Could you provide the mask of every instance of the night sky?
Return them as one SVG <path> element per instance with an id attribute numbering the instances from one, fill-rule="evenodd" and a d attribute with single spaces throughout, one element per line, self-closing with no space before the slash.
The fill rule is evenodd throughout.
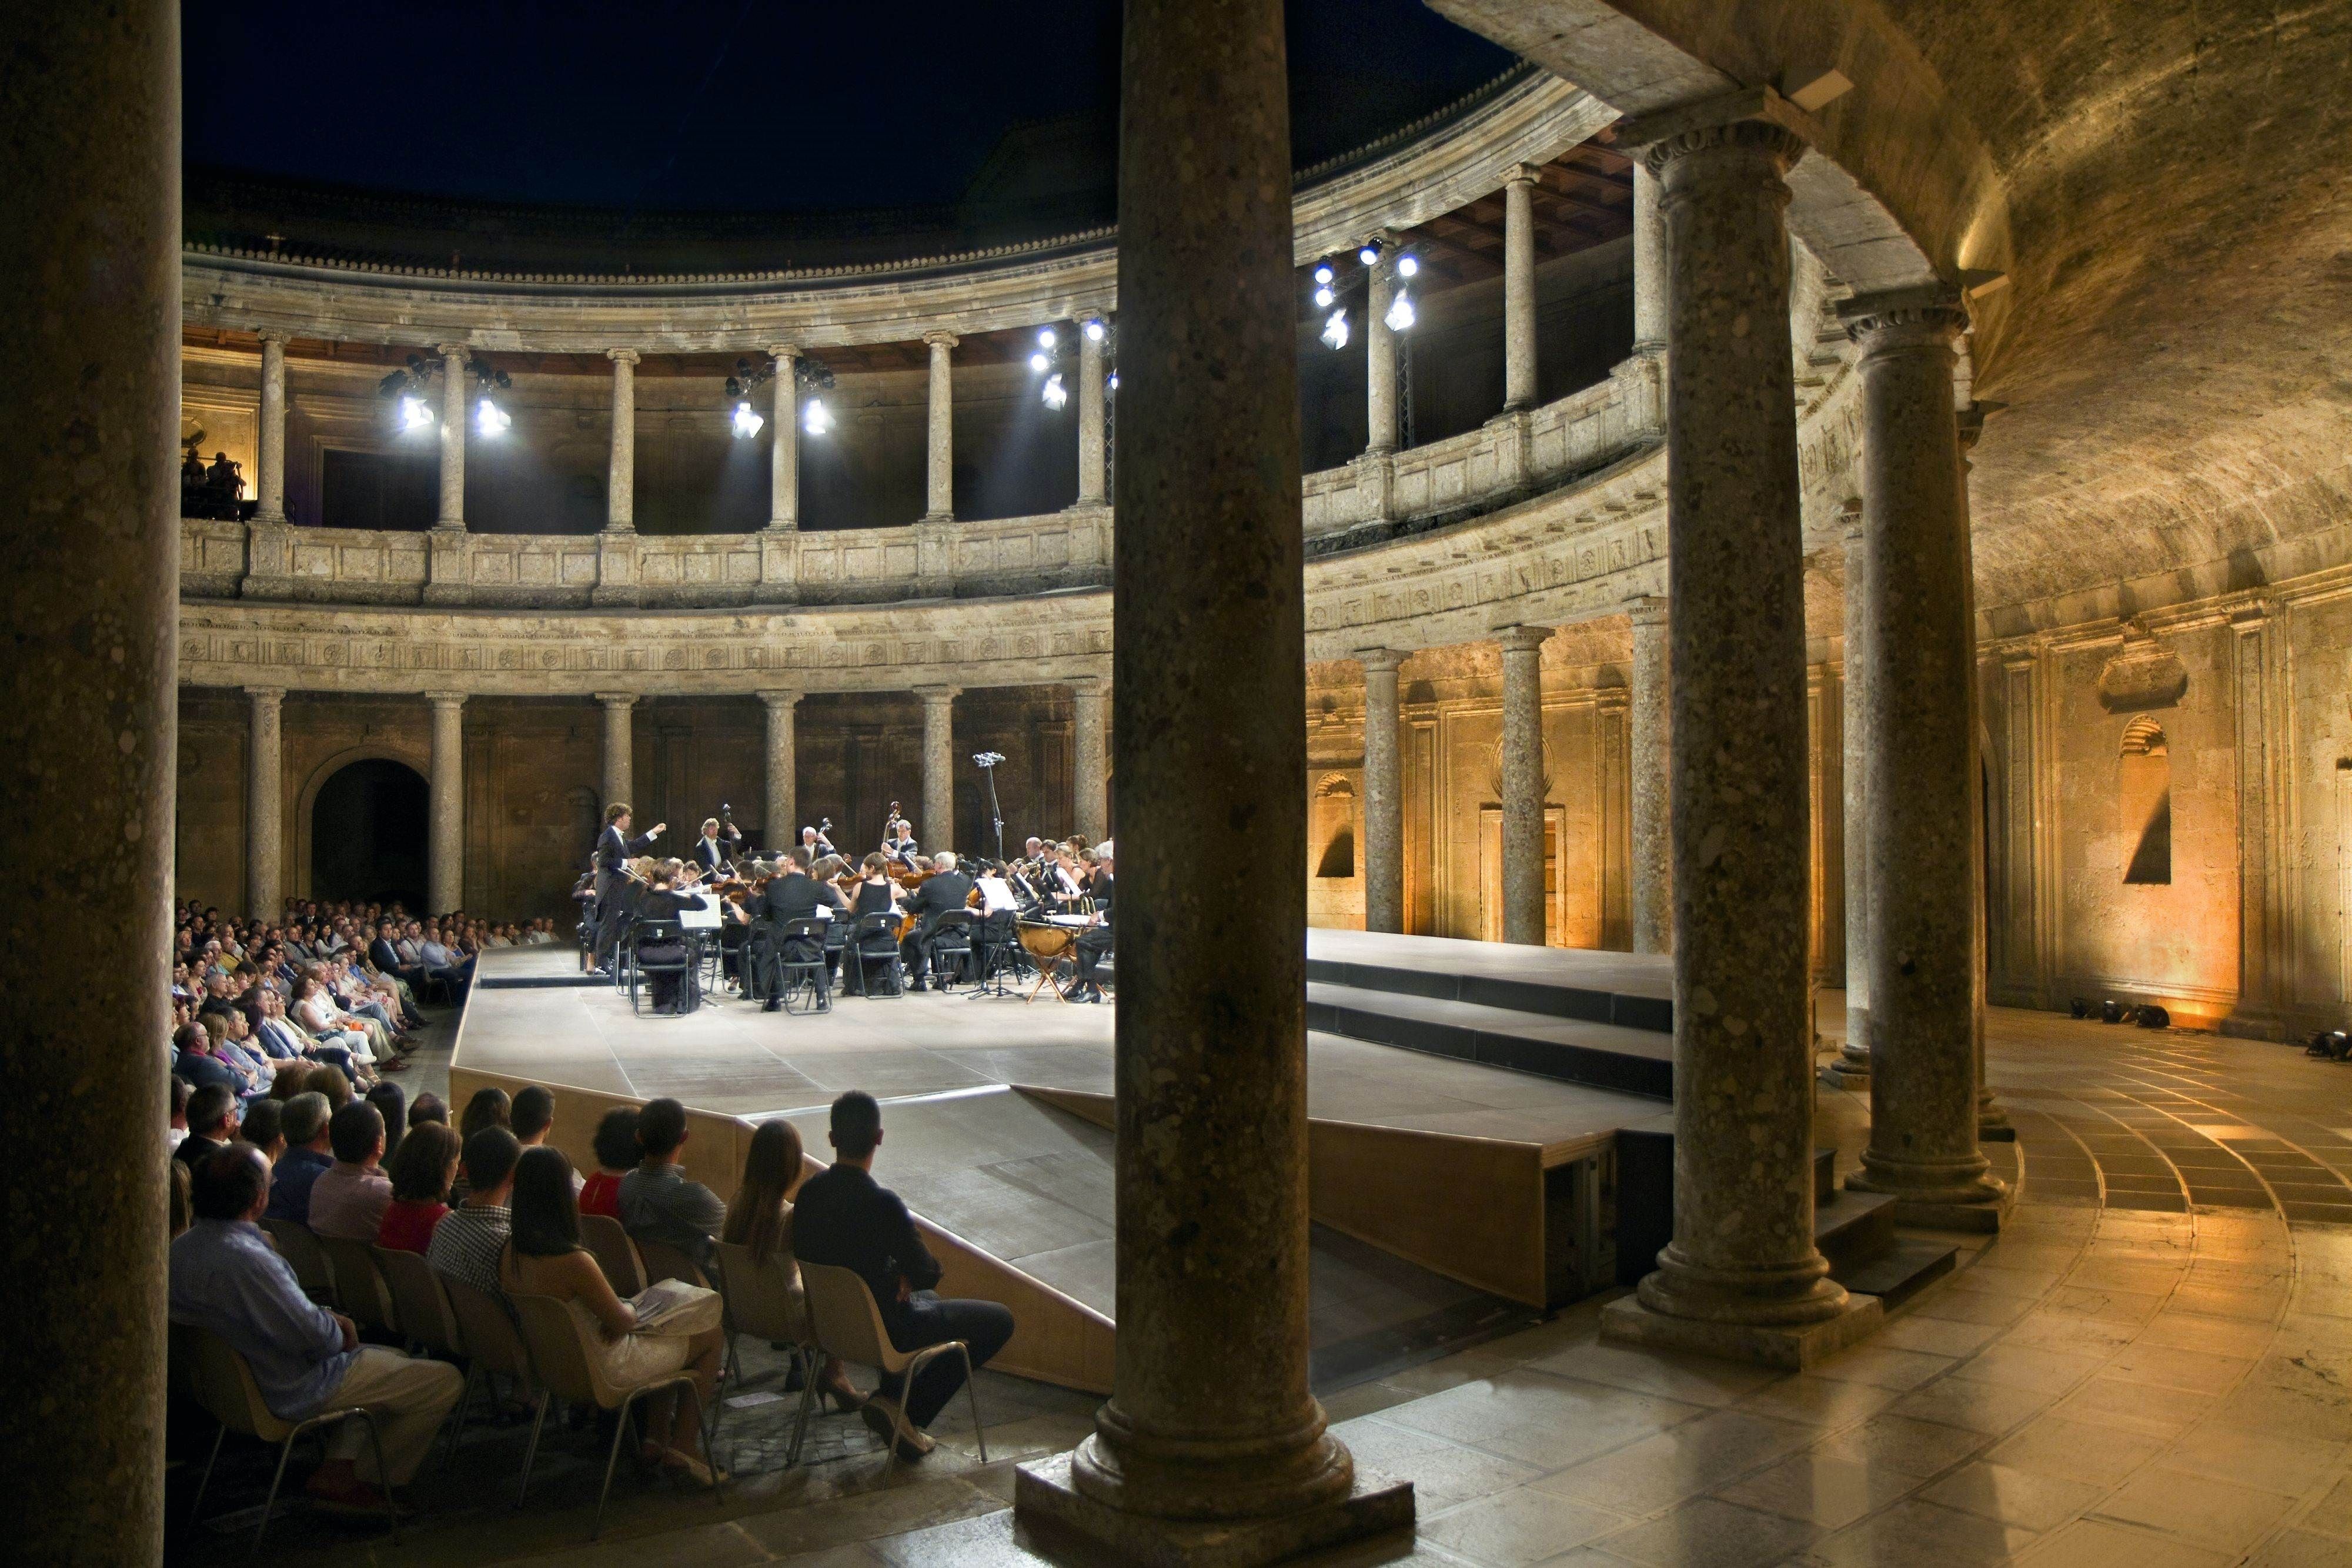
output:
<path id="1" fill-rule="evenodd" d="M 972 0 L 849 5 L 769 0 L 638 0 L 638 4 L 333 0 L 191 0 L 184 6 L 186 156 L 190 163 L 309 181 L 435 194 L 640 209 L 820 210 L 925 205 L 954 201 L 1010 124 L 1084 114 L 1115 137 L 1119 5 L 1113 0 Z M 1296 165 L 1346 151 L 1442 105 L 1508 68 L 1512 57 L 1410 0 L 1291 0 L 1288 23 Z"/>

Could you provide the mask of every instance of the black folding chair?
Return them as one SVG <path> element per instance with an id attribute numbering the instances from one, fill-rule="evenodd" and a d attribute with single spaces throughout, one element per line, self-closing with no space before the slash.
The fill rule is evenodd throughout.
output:
<path id="1" fill-rule="evenodd" d="M 628 989 L 633 1013 L 639 1012 L 639 983 L 656 974 L 675 974 L 680 978 L 679 1012 L 691 1012 L 699 1002 L 698 967 L 694 948 L 688 935 L 675 920 L 639 920 L 632 926 L 627 938 Z M 648 958 L 644 949 L 676 946 L 677 956 Z"/>
<path id="2" fill-rule="evenodd" d="M 989 995 L 1001 997 L 1013 994 L 1004 984 L 1007 977 L 1018 978 L 1024 972 L 1025 952 L 1018 939 L 1017 916 L 1013 911 L 1002 911 L 983 916 L 977 924 L 974 945 L 978 959 L 978 982 L 971 996 Z"/>
<path id="3" fill-rule="evenodd" d="M 942 991 L 949 989 L 951 979 L 962 977 L 974 956 L 974 917 L 970 910 L 950 910 L 938 915 L 927 940 L 927 963 L 934 985 Z"/>
<path id="4" fill-rule="evenodd" d="M 829 1012 L 831 989 L 826 952 L 827 927 L 837 923 L 806 918 L 790 922 L 777 933 L 775 964 L 784 1011 Z M 808 998 L 804 1008 L 794 1008 L 794 998 L 804 989 Z"/>
<path id="5" fill-rule="evenodd" d="M 857 919 L 842 958 L 851 967 L 860 997 L 873 996 L 868 976 L 869 965 L 883 964 L 890 985 L 889 997 L 904 996 L 904 975 L 897 930 L 899 916 L 891 911 L 878 911 Z"/>

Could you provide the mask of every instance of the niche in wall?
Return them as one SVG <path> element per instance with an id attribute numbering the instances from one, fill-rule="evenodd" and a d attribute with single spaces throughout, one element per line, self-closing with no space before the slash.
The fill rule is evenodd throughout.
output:
<path id="1" fill-rule="evenodd" d="M 2166 733 L 2155 720 L 2143 714 L 2131 719 L 2124 728 L 2119 758 L 2118 802 L 2123 840 L 2128 851 L 2122 881 L 2128 885 L 2168 885 L 2171 882 L 2171 773 Z"/>
<path id="2" fill-rule="evenodd" d="M 1318 880 L 1349 880 L 1356 876 L 1355 789 L 1344 775 L 1327 775 L 1318 784 L 1311 815 L 1311 841 L 1320 846 L 1317 852 L 1315 875 Z"/>

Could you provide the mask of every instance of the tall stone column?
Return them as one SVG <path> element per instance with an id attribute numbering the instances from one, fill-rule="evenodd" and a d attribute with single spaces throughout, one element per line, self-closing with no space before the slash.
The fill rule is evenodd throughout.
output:
<path id="1" fill-rule="evenodd" d="M 1129 0 L 1125 11 L 1119 233 L 1123 375 L 1117 509 L 1125 534 L 1114 565 L 1121 948 L 1117 1026 L 1117 1340 L 1113 1395 L 1074 1455 L 1021 1467 L 1015 1511 L 1058 1523 L 1134 1562 L 1257 1564 L 1412 1521 L 1410 1485 L 1360 1483 L 1309 1388 L 1304 1001 L 1306 700 L 1298 421 L 1283 9 L 1277 0 Z"/>
<path id="2" fill-rule="evenodd" d="M 1106 396 L 1103 345 L 1086 332 L 1083 319 L 1078 325 L 1078 491 L 1076 504 L 1082 507 L 1098 507 L 1106 504 Z"/>
<path id="3" fill-rule="evenodd" d="M 246 798 L 247 915 L 253 919 L 276 920 L 281 912 L 283 850 L 281 710 L 285 691 L 278 688 L 248 687 L 247 781 Z"/>
<path id="4" fill-rule="evenodd" d="M 287 402 L 285 349 L 289 335 L 283 329 L 268 329 L 260 332 L 261 369 L 257 440 L 257 507 L 255 522 L 285 522 L 285 455 Z"/>
<path id="5" fill-rule="evenodd" d="M 1367 350 L 1368 440 L 1367 455 L 1386 455 L 1397 450 L 1399 435 L 1397 359 L 1394 335 L 1385 320 L 1397 287 L 1391 253 L 1385 248 L 1371 271 L 1363 328 Z"/>
<path id="6" fill-rule="evenodd" d="M 1503 670 L 1501 778 L 1501 885 L 1504 941 L 1540 946 L 1548 940 L 1544 887 L 1544 835 L 1547 788 L 1542 726 L 1540 648 L 1552 629 L 1516 625 L 1499 633 Z"/>
<path id="7" fill-rule="evenodd" d="M 1989 936 L 1984 912 L 1990 893 L 1984 883 L 1989 859 L 1983 838 L 1986 818 L 1983 798 L 1984 770 L 1980 765 L 1971 768 L 1970 783 L 1973 793 L 1969 819 L 1976 841 L 1971 855 L 1979 915 L 1975 926 L 1975 957 L 1972 980 L 1972 1028 L 1979 1140 L 2014 1141 L 2015 1134 L 2008 1113 L 1990 1087 L 1985 1057 L 1985 1018 L 1989 961 Z M 1981 434 L 1985 411 L 1972 402 L 1958 413 L 1957 423 L 1958 491 L 1957 506 L 1964 539 L 1972 540 L 1972 517 L 1969 488 L 1973 450 Z M 1976 622 L 1971 542 L 1969 562 L 1963 575 L 1967 587 L 1966 622 L 1973 638 Z M 1982 734 L 1972 719 L 1972 737 Z"/>
<path id="8" fill-rule="evenodd" d="M 634 483 L 635 433 L 635 370 L 640 357 L 635 349 L 617 348 L 606 351 L 614 365 L 608 482 L 607 532 L 634 531 Z"/>
<path id="9" fill-rule="evenodd" d="M 770 529 L 797 529 L 799 499 L 799 419 L 796 362 L 799 350 L 796 344 L 778 343 L 768 348 L 774 362 L 772 404 L 772 491 Z"/>
<path id="10" fill-rule="evenodd" d="M 0 1062 L 9 1085 L 11 1127 L 72 1152 L 7 1212 L 12 1305 L 8 1398 L 0 1402 L 1 1494 L 11 1560 L 74 1568 L 163 1558 L 166 1176 L 158 1047 L 167 1036 L 175 763 L 181 274 L 180 7 L 152 0 L 114 5 L 60 7 L 12 27 L 21 42 L 0 54 L 0 144 L 40 152 L 14 159 L 0 251 L 11 307 L 0 315 L 0 356 L 14 371 L 0 452 L 16 510 L 0 599 L 11 650 L 0 671 L 9 741 L 0 751 L 0 850 L 14 882 L 0 919 Z"/>
<path id="11" fill-rule="evenodd" d="M 1108 835 L 1107 727 L 1108 684 L 1097 677 L 1083 677 L 1070 683 L 1074 704 L 1074 810 L 1076 831 L 1090 843 L 1099 843 Z"/>
<path id="12" fill-rule="evenodd" d="M 444 364 L 443 412 L 439 423 L 439 497 L 436 528 L 460 531 L 465 530 L 465 463 L 469 409 L 466 346 L 459 343 L 441 344 L 436 350 Z"/>
<path id="13" fill-rule="evenodd" d="M 1402 789 L 1400 769 L 1400 668 L 1405 653 L 1391 649 L 1367 649 L 1357 653 L 1365 682 L 1363 802 L 1364 817 L 1365 930 L 1371 932 L 1400 933 L 1403 930 L 1403 831 Z"/>
<path id="14" fill-rule="evenodd" d="M 793 690 L 768 690 L 759 694 L 765 709 L 763 848 L 778 852 L 799 842 L 796 804 L 796 706 L 802 694 Z"/>
<path id="15" fill-rule="evenodd" d="M 954 848 L 952 785 L 955 754 L 952 724 L 953 702 L 961 688 L 944 685 L 914 688 L 923 702 L 922 806 L 915 835 L 927 854 Z"/>
<path id="16" fill-rule="evenodd" d="M 464 708 L 467 698 L 464 693 L 438 692 L 426 694 L 433 708 L 429 785 L 429 904 L 437 915 L 461 907 L 464 902 Z"/>
<path id="17" fill-rule="evenodd" d="M 1669 954 L 1674 948 L 1671 803 L 1671 703 L 1668 607 L 1664 597 L 1647 596 L 1635 600 L 1630 608 L 1633 639 L 1628 727 L 1632 834 L 1633 946 L 1635 953 Z"/>
<path id="18" fill-rule="evenodd" d="M 1979 1147 L 1974 1029 L 1977 961 L 1977 705 L 1969 545 L 1964 517 L 1953 393 L 1953 340 L 1965 322 L 1955 294 L 1939 287 L 1857 298 L 1840 308 L 1860 352 L 1865 535 L 1865 737 L 1868 790 L 1872 1138 L 1849 1186 L 1896 1195 L 1898 1215 L 1911 1220 L 1995 1228 L 2005 1192 Z"/>
<path id="19" fill-rule="evenodd" d="M 1504 298 L 1506 409 L 1516 410 L 1532 407 L 1538 400 L 1536 258 L 1532 194 L 1540 171 L 1534 164 L 1515 165 L 1505 183 Z"/>
<path id="20" fill-rule="evenodd" d="M 1851 501 L 1842 519 L 1843 573 L 1843 664 L 1842 679 L 1843 789 L 1843 845 L 1845 958 L 1845 1040 L 1825 1075 L 1833 1086 L 1860 1090 L 1867 1087 L 1871 1073 L 1870 1019 L 1870 894 L 1869 750 L 1866 743 L 1869 657 L 1867 532 L 1861 501 Z"/>
<path id="21" fill-rule="evenodd" d="M 927 506 L 924 522 L 951 522 L 954 513 L 952 474 L 953 442 L 952 428 L 953 403 L 950 351 L 960 341 L 954 334 L 943 331 L 926 332 L 922 340 L 929 347 L 928 434 Z"/>
<path id="22" fill-rule="evenodd" d="M 596 699 L 604 707 L 602 782 L 604 805 L 631 801 L 633 762 L 632 717 L 635 696 L 632 694 L 598 694 Z"/>
<path id="23" fill-rule="evenodd" d="M 1634 351 L 1638 354 L 1662 353 L 1666 350 L 1669 321 L 1667 277 L 1667 229 L 1661 207 L 1658 178 L 1637 159 L 1633 167 L 1633 264 Z"/>
<path id="24" fill-rule="evenodd" d="M 1669 243 L 1668 458 L 1675 1072 L 1674 1237 L 1635 1293 L 1603 1309 L 1609 1336 L 1802 1366 L 1867 1330 L 1879 1316 L 1875 1298 L 1848 1299 L 1813 1242 L 1809 750 L 1800 483 L 1789 316 L 1788 171 L 1804 146 L 1788 128 L 1752 116 L 1780 105 L 1769 90 L 1655 116 L 1620 132 L 1658 178 Z"/>

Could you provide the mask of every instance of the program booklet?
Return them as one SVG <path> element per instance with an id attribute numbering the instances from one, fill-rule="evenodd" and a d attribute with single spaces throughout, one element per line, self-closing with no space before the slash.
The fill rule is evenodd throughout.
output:
<path id="1" fill-rule="evenodd" d="M 657 1330 L 683 1314 L 692 1312 L 703 1301 L 714 1298 L 715 1292 L 683 1281 L 667 1280 L 653 1284 L 628 1300 L 639 1332 Z"/>

